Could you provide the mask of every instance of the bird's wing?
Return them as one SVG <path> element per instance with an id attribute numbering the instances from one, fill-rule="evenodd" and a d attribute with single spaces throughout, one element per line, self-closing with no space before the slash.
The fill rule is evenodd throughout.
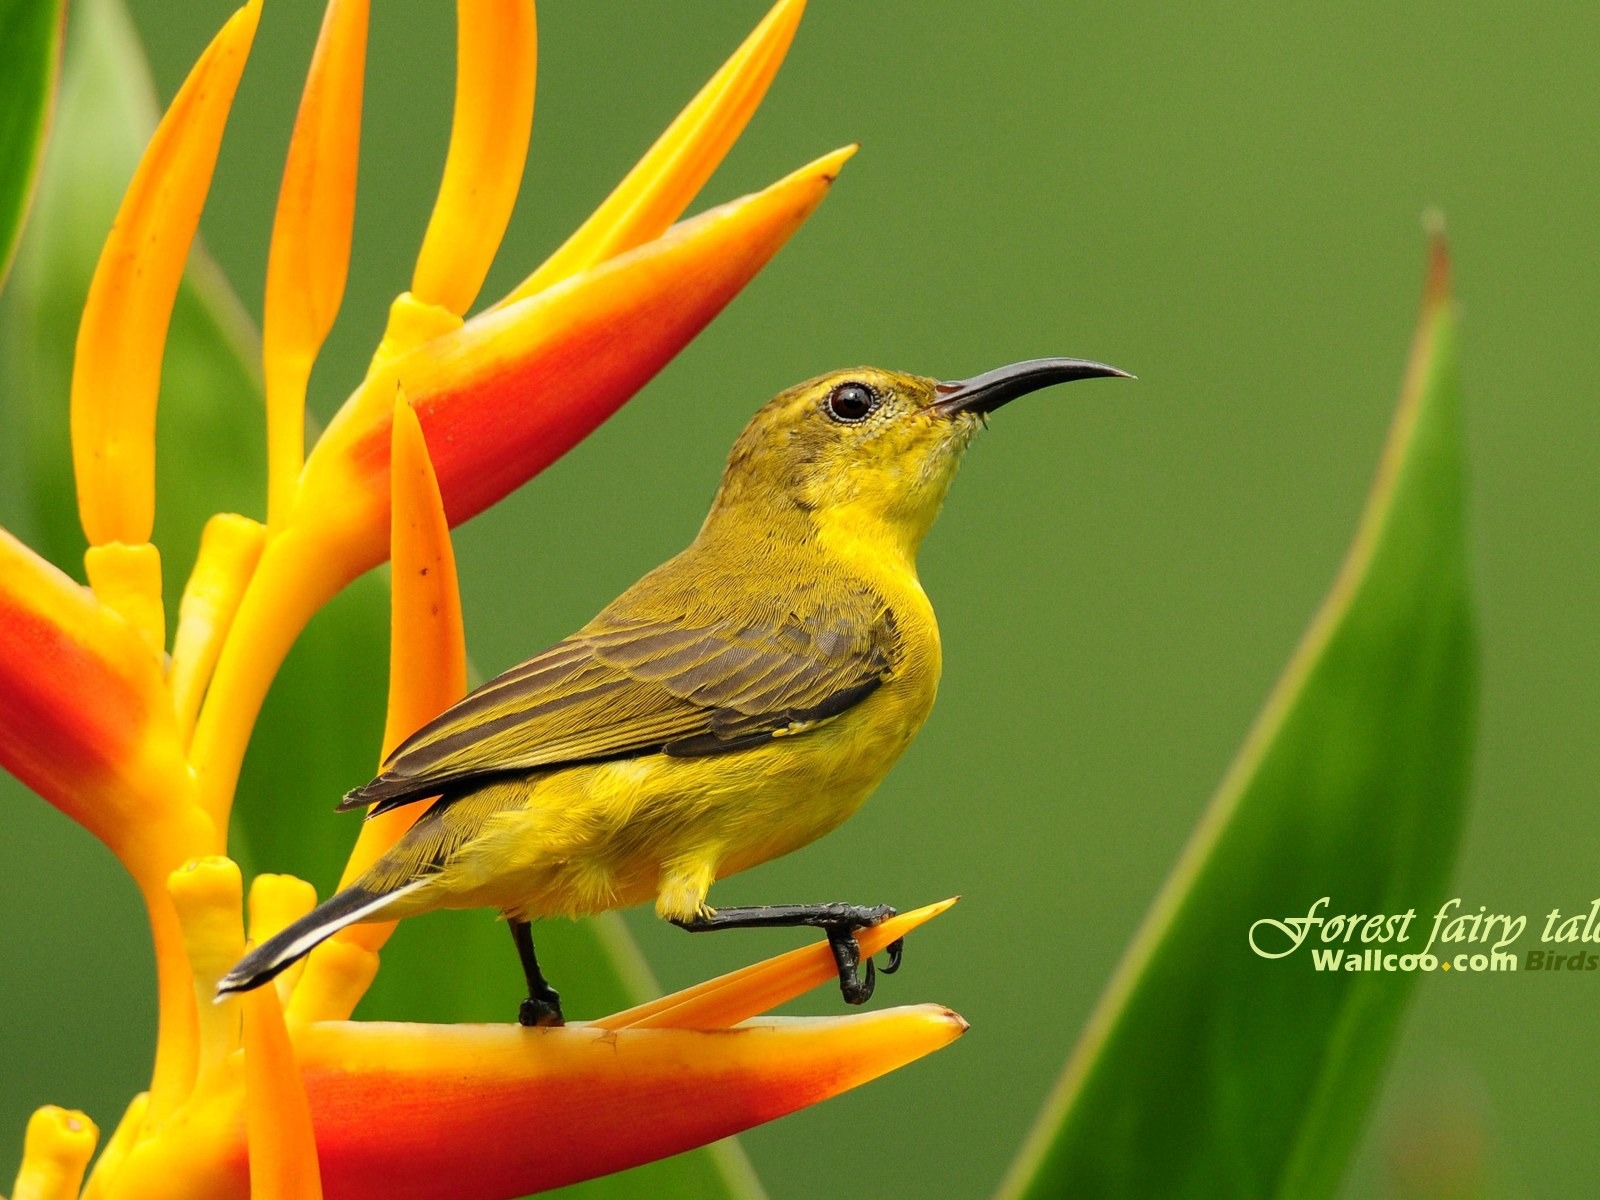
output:
<path id="1" fill-rule="evenodd" d="M 655 620 L 609 611 L 584 630 L 485 684 L 399 745 L 375 780 L 347 794 L 341 809 L 378 803 L 377 812 L 452 790 L 485 776 L 662 752 L 676 757 L 725 753 L 808 728 L 859 703 L 889 676 L 898 654 L 893 617 L 875 596 L 854 593 L 824 609 L 793 611 L 750 620 L 694 621 L 690 615 Z"/>

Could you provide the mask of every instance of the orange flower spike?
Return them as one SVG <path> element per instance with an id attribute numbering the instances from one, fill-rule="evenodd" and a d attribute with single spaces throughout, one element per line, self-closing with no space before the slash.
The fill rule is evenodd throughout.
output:
<path id="1" fill-rule="evenodd" d="M 735 53 L 696 96 L 606 200 L 558 250 L 495 307 L 507 305 L 659 236 L 681 215 L 737 139 L 764 96 L 793 39 L 805 7 L 805 0 L 780 0 Z"/>
<path id="2" fill-rule="evenodd" d="M 200 58 L 161 121 L 135 173 L 99 259 L 79 328 L 71 391 L 71 435 L 81 521 L 92 546 L 116 542 L 139 546 L 150 541 L 154 511 L 154 430 L 162 356 L 171 312 L 212 174 L 225 121 L 259 20 L 260 0 L 252 0 L 232 16 Z"/>
<path id="3" fill-rule="evenodd" d="M 330 1195 L 355 1198 L 511 1197 L 611 1173 L 702 1145 L 831 1097 L 945 1046 L 965 1031 L 966 1023 L 946 1009 L 930 1005 L 829 1018 L 760 1022 L 733 1030 L 612 1032 L 579 1028 L 531 1032 L 512 1025 L 430 1027 L 427 1037 L 407 1037 L 406 1026 L 330 1023 L 305 1028 L 301 1066 L 322 1137 L 324 1179 Z M 537 1113 L 537 1136 L 484 1137 L 486 1131 L 524 1128 L 529 1113 Z"/>
<path id="4" fill-rule="evenodd" d="M 369 0 L 329 0 L 288 149 L 269 253 L 262 334 L 268 432 L 269 486 L 269 522 L 276 527 L 287 516 L 304 457 L 304 397 L 312 366 L 340 307 L 347 279 L 355 201 Z"/>
<path id="5" fill-rule="evenodd" d="M 244 1015 L 243 1034 L 247 1137 L 249 1160 L 249 1194 L 252 1200 L 322 1200 L 317 1148 L 307 1098 L 275 988 L 262 987 L 241 997 Z"/>
<path id="6" fill-rule="evenodd" d="M 458 0 L 456 97 L 450 142 L 440 190 L 418 257 L 411 290 L 417 300 L 461 317 L 473 303 L 498 249 L 509 220 L 521 182 L 533 117 L 537 39 L 533 0 Z"/>
<path id="7" fill-rule="evenodd" d="M 935 1004 L 832 1017 L 763 1019 L 734 1028 L 700 1031 L 669 1029 L 609 1031 L 580 1025 L 534 1030 L 512 1025 L 419 1025 L 373 1022 L 317 1022 L 296 1026 L 293 1042 L 313 1121 L 324 1192 L 341 1200 L 503 1200 L 602 1175 L 706 1144 L 844 1092 L 947 1045 L 967 1030 L 963 1018 Z M 160 1134 L 136 1149 L 117 1181 L 118 1200 L 247 1200 L 249 1187 L 236 1055 L 196 1093 L 188 1128 Z"/>
<path id="8" fill-rule="evenodd" d="M 339 570 L 349 579 L 383 560 L 387 553 L 390 420 L 375 409 L 377 389 L 401 385 L 421 421 L 452 526 L 494 503 L 572 448 L 632 396 L 711 320 L 770 259 L 820 203 L 854 146 L 818 160 L 766 189 L 678 224 L 661 237 L 518 303 L 477 316 L 457 332 L 438 338 L 371 378 L 341 411 L 308 459 L 297 520 L 316 525 L 341 541 Z"/>
<path id="9" fill-rule="evenodd" d="M 192 827 L 185 763 L 158 661 L 130 626 L 96 601 L 92 594 L 0 529 L 0 713 L 0 765 L 100 839 L 120 857 L 136 877 L 148 883 L 171 869 L 174 860 L 163 857 L 163 845 L 181 827 L 189 837 L 204 839 L 207 831 Z"/>
<path id="10" fill-rule="evenodd" d="M 36 1111 L 30 1119 L 26 1130 L 22 1161 L 12 1192 L 12 1200 L 76 1200 L 85 1170 L 98 1138 L 98 1128 L 84 1113 L 47 1105 Z"/>

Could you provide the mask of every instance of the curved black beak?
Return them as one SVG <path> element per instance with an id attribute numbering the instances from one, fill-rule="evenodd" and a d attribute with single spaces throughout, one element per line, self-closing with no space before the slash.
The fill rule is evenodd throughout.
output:
<path id="1" fill-rule="evenodd" d="M 980 414 L 991 412 L 1018 397 L 1055 384 L 1097 377 L 1134 378 L 1128 373 L 1103 363 L 1071 358 L 1041 358 L 1007 365 L 965 380 L 942 382 L 935 386 L 940 398 L 930 407 L 944 415 L 968 412 Z"/>

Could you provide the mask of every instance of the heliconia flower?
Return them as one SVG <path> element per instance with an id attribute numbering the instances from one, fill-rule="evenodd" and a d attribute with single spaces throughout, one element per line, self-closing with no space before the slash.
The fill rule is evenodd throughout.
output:
<path id="1" fill-rule="evenodd" d="M 830 1019 L 764 1018 L 771 1009 L 836 977 L 828 945 L 809 946 L 599 1020 L 555 1029 L 351 1023 L 348 1019 L 375 975 L 390 925 L 344 929 L 265 988 L 215 1005 L 215 983 L 247 947 L 243 876 L 225 853 L 236 776 L 261 700 L 294 639 L 315 610 L 364 569 L 393 561 L 391 678 L 384 753 L 465 693 L 466 657 L 450 530 L 562 456 L 631 397 L 740 291 L 818 206 L 853 147 L 833 152 L 752 196 L 679 220 L 759 103 L 795 32 L 804 0 L 781 0 L 587 222 L 507 296 L 469 317 L 514 207 L 532 115 L 536 36 L 532 0 L 459 3 L 457 103 L 443 181 L 408 291 L 397 298 L 368 373 L 308 456 L 304 444 L 305 384 L 342 301 L 350 252 L 369 0 L 329 0 L 291 140 L 269 251 L 263 344 L 268 450 L 268 519 L 219 513 L 206 526 L 169 645 L 158 548 L 153 545 L 155 404 L 167 324 L 261 6 L 249 0 L 204 52 L 150 141 L 104 248 L 80 325 L 71 396 L 73 448 L 89 587 L 80 586 L 0 529 L 0 764 L 102 839 L 133 873 L 149 912 L 156 955 L 159 1025 L 151 1087 L 130 1102 L 81 1193 L 83 1200 L 135 1197 L 510 1197 L 591 1177 L 704 1144 L 850 1088 L 954 1040 L 966 1023 L 933 1004 Z M 83 1115 L 45 1107 L 34 1116 L 13 1200 L 61 1200 L 77 1194 L 98 1133 Z M 315 889 L 289 876 L 259 875 L 249 888 L 249 940 L 260 942 L 313 908 Z M 354 878 L 427 807 L 415 804 L 364 824 L 344 874 Z M 862 953 L 872 955 L 949 906 L 946 901 L 860 932 Z M 534 1114 L 539 1136 L 509 1136 Z"/>
<path id="2" fill-rule="evenodd" d="M 960 1016 L 933 1004 L 829 1018 L 762 1018 L 759 1014 L 837 976 L 830 949 L 819 942 L 610 1018 L 558 1028 L 330 1021 L 290 1024 L 274 1054 L 291 1047 L 315 1134 L 322 1193 L 330 1200 L 428 1200 L 445 1194 L 459 1200 L 499 1200 L 576 1182 L 699 1146 L 836 1094 L 947 1045 L 967 1029 Z M 266 1200 L 251 1184 L 255 1176 L 252 1087 L 262 1086 L 250 1072 L 248 1043 L 201 1077 L 187 1105 L 127 1155 L 113 1179 L 114 1194 L 127 1200 Z M 863 953 L 873 953 L 949 907 L 949 901 L 897 917 L 860 935 Z M 277 996 L 260 988 L 268 1022 Z"/>

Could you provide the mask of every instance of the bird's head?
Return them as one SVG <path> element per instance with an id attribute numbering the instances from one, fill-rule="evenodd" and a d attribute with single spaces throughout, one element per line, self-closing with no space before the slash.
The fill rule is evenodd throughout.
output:
<path id="1" fill-rule="evenodd" d="M 777 516 L 798 511 L 830 525 L 854 526 L 867 536 L 888 537 L 912 553 L 935 518 L 965 450 L 990 413 L 1015 398 L 1052 385 L 1086 378 L 1131 376 L 1115 367 L 1078 359 L 1056 358 L 1018 362 L 968 379 L 948 382 L 866 366 L 822 375 L 780 393 L 758 412 L 735 443 L 713 513 L 754 507 Z"/>

